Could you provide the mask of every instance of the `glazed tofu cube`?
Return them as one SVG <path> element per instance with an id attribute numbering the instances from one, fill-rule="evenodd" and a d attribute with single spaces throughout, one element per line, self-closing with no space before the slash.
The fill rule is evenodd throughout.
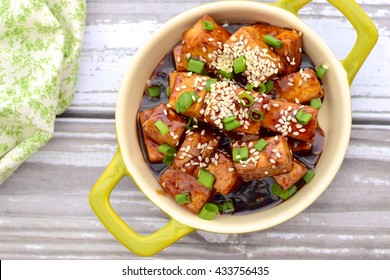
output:
<path id="1" fill-rule="evenodd" d="M 186 127 L 186 121 L 177 114 L 172 110 L 168 108 L 166 104 L 162 103 L 154 109 L 149 118 L 144 122 L 143 126 L 143 130 L 146 136 L 154 140 L 158 144 L 167 144 L 175 148 L 179 143 L 180 138 L 183 134 Z M 166 133 L 162 133 L 157 126 L 162 123 L 170 130 Z"/>
<path id="2" fill-rule="evenodd" d="M 219 81 L 212 87 L 210 92 L 206 95 L 204 106 L 204 121 L 221 130 L 230 131 L 237 133 L 243 134 L 258 135 L 260 130 L 261 122 L 252 119 L 250 115 L 252 110 L 260 111 L 260 114 L 264 114 L 266 110 L 265 108 L 269 98 L 267 96 L 253 92 L 248 91 L 238 86 L 232 82 L 224 80 L 226 81 Z M 250 107 L 245 107 L 240 104 L 239 97 L 242 93 L 248 94 L 253 97 L 254 104 Z M 230 129 L 225 123 L 227 118 L 236 116 L 236 121 L 240 123 L 236 128 Z"/>
<path id="3" fill-rule="evenodd" d="M 260 23 L 253 25 L 262 37 L 265 35 L 269 34 L 273 36 L 279 40 L 283 42 L 283 46 L 279 49 L 275 48 L 273 49 L 280 57 L 284 66 L 284 67 L 280 74 L 289 74 L 294 72 L 298 70 L 301 64 L 302 60 L 302 32 L 297 32 L 299 31 L 278 27 L 263 23 Z"/>
<path id="4" fill-rule="evenodd" d="M 184 72 L 177 75 L 174 82 L 171 90 L 171 94 L 169 98 L 169 104 L 173 110 L 177 111 L 176 104 L 179 100 L 180 95 L 186 92 L 194 92 L 198 95 L 199 99 L 193 101 L 194 103 L 184 112 L 180 113 L 184 115 L 190 117 L 194 117 L 200 120 L 204 119 L 202 113 L 201 115 L 201 110 L 203 106 L 205 97 L 207 93 L 206 90 L 206 81 L 211 77 L 194 74 L 190 72 Z"/>
<path id="5" fill-rule="evenodd" d="M 173 56 L 175 64 L 175 67 L 176 71 L 186 71 L 186 67 L 184 67 L 183 61 L 187 61 L 183 53 L 182 55 L 182 45 L 181 43 L 177 45 L 173 48 Z"/>
<path id="6" fill-rule="evenodd" d="M 213 156 L 211 162 L 207 168 L 210 173 L 214 175 L 215 179 L 213 187 L 219 193 L 226 195 L 232 192 L 237 189 L 240 184 L 242 180 L 238 174 L 235 168 L 234 163 L 230 155 L 223 151 L 217 151 Z"/>
<path id="7" fill-rule="evenodd" d="M 277 184 L 278 183 L 285 191 L 291 187 L 295 184 L 301 179 L 302 179 L 308 170 L 308 168 L 302 163 L 298 160 L 293 158 L 293 162 L 291 171 L 287 173 L 274 176 L 273 177 L 273 178 Z"/>
<path id="8" fill-rule="evenodd" d="M 310 151 L 312 147 L 312 143 L 308 142 L 303 142 L 298 140 L 292 139 L 290 137 L 289 142 L 290 146 L 293 153 L 305 153 L 310 152 Z"/>
<path id="9" fill-rule="evenodd" d="M 240 73 L 247 78 L 247 82 L 257 85 L 271 79 L 280 73 L 283 68 L 283 65 L 278 55 L 263 41 L 261 36 L 253 26 L 244 26 L 239 29 L 225 42 L 223 52 L 222 54 L 218 56 L 214 63 L 216 69 L 225 71 L 226 72 L 232 72 L 234 59 L 244 56 L 245 60 L 246 70 Z"/>
<path id="10" fill-rule="evenodd" d="M 180 75 L 181 75 L 185 74 L 183 72 L 173 71 L 171 73 L 170 71 L 169 78 L 169 84 L 170 92 L 172 93 L 176 77 Z"/>
<path id="11" fill-rule="evenodd" d="M 191 200 L 188 204 L 183 204 L 184 207 L 196 214 L 201 210 L 205 203 L 206 203 L 212 199 L 214 195 L 214 191 L 211 189 L 205 187 L 198 182 L 196 178 L 186 173 L 184 173 L 171 167 L 170 167 L 161 175 L 160 179 L 160 183 L 163 188 L 175 199 L 175 195 L 188 192 L 190 195 Z"/>
<path id="12" fill-rule="evenodd" d="M 159 152 L 158 150 L 159 144 L 155 143 L 152 139 L 145 135 L 144 129 L 142 125 L 150 116 L 152 113 L 153 109 L 149 109 L 151 110 L 146 110 L 139 113 L 139 119 L 144 137 L 144 141 L 149 161 L 152 163 L 155 163 L 162 162 L 163 158 L 164 158 L 164 154 Z"/>
<path id="13" fill-rule="evenodd" d="M 225 29 L 216 23 L 214 19 L 207 15 L 205 15 L 192 26 L 193 27 L 186 31 L 182 35 L 182 54 L 180 60 L 182 64 L 184 69 L 187 69 L 188 61 L 189 58 L 193 58 L 201 60 L 206 61 L 206 70 L 209 71 L 210 70 L 209 66 L 211 62 L 213 57 L 213 53 L 216 52 L 222 48 L 222 44 L 230 37 L 230 33 Z M 205 30 L 203 26 L 204 21 L 211 22 L 214 27 L 214 30 Z"/>
<path id="14" fill-rule="evenodd" d="M 299 140 L 306 142 L 313 142 L 316 132 L 318 110 L 313 108 L 309 106 L 304 106 L 299 104 L 287 102 L 279 100 L 270 100 L 268 109 L 264 116 L 262 123 L 263 127 L 280 134 Z M 309 122 L 305 125 L 300 124 L 296 118 L 297 114 L 301 109 L 302 112 L 310 114 L 312 116 Z"/>
<path id="15" fill-rule="evenodd" d="M 259 151 L 255 148 L 258 141 L 254 141 L 243 142 L 237 141 L 232 146 L 233 149 L 248 147 L 248 159 L 237 161 L 235 161 L 235 166 L 238 173 L 245 181 L 249 181 L 285 173 L 290 171 L 292 167 L 292 153 L 288 144 L 286 137 L 276 135 L 278 136 L 263 138 L 269 144 L 261 151 Z"/>
<path id="16" fill-rule="evenodd" d="M 281 77 L 275 81 L 275 90 L 277 97 L 284 100 L 289 102 L 300 103 L 305 103 L 315 98 L 323 97 L 324 93 L 322 86 L 316 75 L 315 71 L 312 69 L 301 69 L 300 71 Z"/>
<path id="17" fill-rule="evenodd" d="M 210 161 L 209 157 L 217 150 L 219 144 L 220 136 L 215 132 L 209 129 L 199 129 L 193 131 L 187 130 L 185 138 L 179 149 L 175 158 L 174 157 L 173 166 L 174 168 L 191 175 L 197 175 L 198 168 L 201 168 L 207 166 L 206 161 Z"/>

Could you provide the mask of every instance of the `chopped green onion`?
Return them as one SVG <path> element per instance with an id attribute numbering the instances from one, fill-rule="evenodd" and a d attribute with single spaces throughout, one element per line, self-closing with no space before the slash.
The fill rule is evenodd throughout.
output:
<path id="1" fill-rule="evenodd" d="M 206 83 L 206 90 L 207 92 L 211 90 L 211 86 L 212 84 L 216 84 L 217 80 L 218 79 L 212 78 L 211 78 L 207 80 Z"/>
<path id="2" fill-rule="evenodd" d="M 199 217 L 206 220 L 210 220 L 214 219 L 216 215 L 217 215 L 219 211 L 219 207 L 215 204 L 211 203 L 206 203 L 198 214 Z"/>
<path id="3" fill-rule="evenodd" d="M 163 159 L 162 161 L 165 165 L 169 166 L 174 160 L 174 156 L 172 155 L 166 154 Z"/>
<path id="4" fill-rule="evenodd" d="M 169 155 L 174 156 L 174 155 L 176 152 L 175 148 L 174 148 L 167 144 L 163 144 L 159 146 L 158 149 L 159 152 L 165 154 L 165 155 Z"/>
<path id="5" fill-rule="evenodd" d="M 205 67 L 205 62 L 203 61 L 190 58 L 188 62 L 187 69 L 187 71 L 194 72 L 200 74 L 204 74 L 205 72 L 204 65 Z"/>
<path id="6" fill-rule="evenodd" d="M 254 87 L 255 89 L 254 84 L 248 84 L 246 87 L 247 90 L 252 91 L 256 91 L 254 89 Z"/>
<path id="7" fill-rule="evenodd" d="M 238 162 L 242 160 L 247 160 L 249 156 L 249 151 L 248 146 L 245 146 L 241 148 L 233 148 L 232 153 L 232 155 L 233 161 Z"/>
<path id="8" fill-rule="evenodd" d="M 310 100 L 310 106 L 316 109 L 320 109 L 322 107 L 322 103 L 320 98 L 317 98 Z"/>
<path id="9" fill-rule="evenodd" d="M 252 109 L 249 114 L 249 115 L 251 119 L 252 120 L 258 122 L 262 120 L 264 116 L 264 115 L 260 110 L 256 109 Z"/>
<path id="10" fill-rule="evenodd" d="M 236 116 L 229 116 L 222 120 L 223 125 L 225 129 L 225 130 L 230 131 L 241 126 L 240 122 L 237 120 Z"/>
<path id="11" fill-rule="evenodd" d="M 160 134 L 164 136 L 165 135 L 170 131 L 168 126 L 160 119 L 158 120 L 153 124 L 158 128 L 158 129 L 160 133 Z"/>
<path id="12" fill-rule="evenodd" d="M 160 97 L 161 93 L 161 87 L 159 86 L 150 86 L 152 87 L 148 87 L 147 89 L 149 97 L 153 98 L 157 98 Z"/>
<path id="13" fill-rule="evenodd" d="M 209 171 L 205 170 L 207 169 L 202 168 L 200 171 L 198 178 L 199 183 L 200 183 L 207 188 L 211 189 L 215 180 L 214 174 L 213 176 Z"/>
<path id="14" fill-rule="evenodd" d="M 249 107 L 253 105 L 254 103 L 254 99 L 252 95 L 251 95 L 247 92 L 243 92 L 238 96 L 238 100 L 241 105 L 245 107 Z"/>
<path id="15" fill-rule="evenodd" d="M 295 117 L 300 124 L 304 125 L 308 124 L 308 122 L 312 119 L 312 115 L 309 113 L 305 112 L 301 109 L 300 109 L 295 116 Z"/>
<path id="16" fill-rule="evenodd" d="M 309 169 L 303 178 L 306 183 L 309 183 L 314 177 L 315 176 L 315 172 L 313 170 Z"/>
<path id="17" fill-rule="evenodd" d="M 270 93 L 274 88 L 274 81 L 272 80 L 268 80 L 268 81 L 264 83 L 265 89 L 265 91 L 262 91 L 266 94 Z"/>
<path id="18" fill-rule="evenodd" d="M 169 86 L 167 86 L 166 89 L 166 96 L 169 97 L 171 93 L 171 91 Z"/>
<path id="19" fill-rule="evenodd" d="M 295 192 L 296 194 L 297 189 L 296 185 L 294 185 L 288 189 L 287 190 L 283 190 L 281 186 L 276 183 L 275 182 L 272 186 L 272 193 L 277 196 L 284 200 L 286 200 L 291 197 Z"/>
<path id="20" fill-rule="evenodd" d="M 245 62 L 245 60 L 244 56 L 241 56 L 233 60 L 233 65 L 234 73 L 237 74 L 243 72 L 247 69 Z"/>
<path id="21" fill-rule="evenodd" d="M 199 96 L 196 92 L 192 91 L 194 92 L 184 91 L 186 92 L 181 93 L 179 97 L 177 102 L 175 104 L 177 114 L 178 113 L 182 113 L 187 111 L 193 104 L 198 98 L 199 100 Z"/>
<path id="22" fill-rule="evenodd" d="M 234 78 L 234 73 L 232 72 L 227 72 L 223 70 L 218 70 L 218 72 L 223 78 L 232 79 Z"/>
<path id="23" fill-rule="evenodd" d="M 259 87 L 259 92 L 265 93 L 267 90 L 267 86 L 264 84 L 259 84 L 258 89 Z M 273 84 L 272 85 L 272 89 L 270 86 L 270 90 L 271 92 L 273 88 Z M 273 83 L 273 81 L 271 82 Z"/>
<path id="24" fill-rule="evenodd" d="M 226 214 L 234 212 L 235 209 L 232 200 L 228 200 L 224 202 L 220 205 L 220 211 L 224 214 Z"/>
<path id="25" fill-rule="evenodd" d="M 208 21 L 203 21 L 202 23 L 204 31 L 205 30 L 211 31 L 214 30 L 214 26 L 212 22 Z"/>
<path id="26" fill-rule="evenodd" d="M 189 130 L 193 130 L 197 128 L 199 123 L 197 119 L 193 117 L 190 117 L 188 120 L 187 124 L 186 125 L 186 129 Z"/>
<path id="27" fill-rule="evenodd" d="M 269 45 L 276 48 L 276 49 L 280 49 L 283 45 L 283 42 L 273 36 L 269 34 L 263 36 L 263 40 Z"/>
<path id="28" fill-rule="evenodd" d="M 261 138 L 254 146 L 254 148 L 260 152 L 264 150 L 264 149 L 269 143 L 263 138 Z"/>
<path id="29" fill-rule="evenodd" d="M 262 84 L 259 84 L 256 88 L 254 84 L 248 84 L 246 87 L 247 90 L 257 92 L 265 93 L 267 90 L 267 89 L 266 85 L 261 83 Z M 272 90 L 271 88 L 270 91 Z"/>
<path id="30" fill-rule="evenodd" d="M 185 193 L 176 194 L 175 197 L 176 202 L 180 204 L 186 204 L 191 202 L 190 192 L 189 194 L 189 192 L 185 192 Z"/>
<path id="31" fill-rule="evenodd" d="M 325 65 L 319 65 L 316 71 L 316 73 L 317 77 L 321 79 L 324 75 L 328 69 L 329 68 Z"/>

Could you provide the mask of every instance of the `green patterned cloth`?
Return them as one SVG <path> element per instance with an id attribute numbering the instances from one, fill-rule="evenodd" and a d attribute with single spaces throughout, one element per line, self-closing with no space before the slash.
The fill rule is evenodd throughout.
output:
<path id="1" fill-rule="evenodd" d="M 65 111 L 71 102 L 74 94 L 78 71 L 78 66 L 85 21 L 86 0 L 0 0 L 0 184 L 4 182 L 19 165 L 42 146 L 53 136 L 55 117 Z"/>

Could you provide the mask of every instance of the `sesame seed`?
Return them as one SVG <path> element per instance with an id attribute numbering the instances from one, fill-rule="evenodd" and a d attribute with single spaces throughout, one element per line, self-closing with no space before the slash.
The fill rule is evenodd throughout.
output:
<path id="1" fill-rule="evenodd" d="M 164 108 L 164 113 L 167 117 L 168 113 L 166 109 L 165 110 Z"/>
<path id="2" fill-rule="evenodd" d="M 298 136 L 299 134 L 300 133 L 296 131 L 292 133 L 294 136 Z"/>
<path id="3" fill-rule="evenodd" d="M 210 38 L 212 37 L 208 38 L 208 41 L 211 41 L 209 42 L 214 41 L 214 38 Z"/>
<path id="4" fill-rule="evenodd" d="M 178 55 L 176 59 L 177 63 L 180 63 L 181 61 L 181 57 L 179 56 Z"/>
<path id="5" fill-rule="evenodd" d="M 269 161 L 274 164 L 277 162 L 275 160 L 271 158 Z"/>
<path id="6" fill-rule="evenodd" d="M 168 103 L 165 105 L 169 108 L 171 108 L 171 105 Z"/>
<path id="7" fill-rule="evenodd" d="M 264 174 L 267 175 L 270 173 L 267 171 L 265 171 Z"/>
<path id="8" fill-rule="evenodd" d="M 229 167 L 228 170 L 230 172 L 234 171 L 235 169 L 233 167 Z"/>

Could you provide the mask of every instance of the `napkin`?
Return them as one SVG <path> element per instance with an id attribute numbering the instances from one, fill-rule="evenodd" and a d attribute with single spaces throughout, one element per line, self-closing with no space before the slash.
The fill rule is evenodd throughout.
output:
<path id="1" fill-rule="evenodd" d="M 64 112 L 71 102 L 74 94 L 77 78 L 82 39 L 85 23 L 85 13 L 86 7 L 85 0 L 0 0 L 0 184 L 4 182 L 24 161 L 53 137 L 55 119 L 58 114 Z"/>

